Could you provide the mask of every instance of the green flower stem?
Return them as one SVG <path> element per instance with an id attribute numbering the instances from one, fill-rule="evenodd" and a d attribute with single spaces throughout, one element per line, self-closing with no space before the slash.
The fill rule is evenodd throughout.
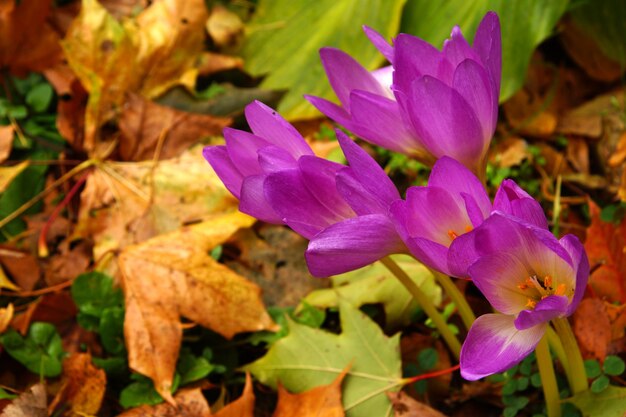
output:
<path id="1" fill-rule="evenodd" d="M 549 344 L 551 349 L 557 356 L 559 361 L 563 367 L 569 379 L 570 371 L 569 362 L 566 354 L 560 339 L 552 327 L 548 325 L 547 331 L 547 335 Z M 569 382 L 571 386 L 571 381 L 569 381 Z"/>
<path id="2" fill-rule="evenodd" d="M 437 271 L 431 269 L 431 272 L 447 294 L 455 304 L 463 322 L 468 330 L 476 318 L 464 296 L 450 277 Z"/>
<path id="3" fill-rule="evenodd" d="M 458 360 L 460 356 L 461 345 L 458 339 L 452 332 L 448 326 L 445 319 L 430 299 L 408 275 L 390 257 L 386 257 L 380 260 L 384 266 L 392 273 L 409 292 L 426 314 L 432 321 L 452 352 Z"/>
<path id="4" fill-rule="evenodd" d="M 540 373 L 548 417 L 561 417 L 561 410 L 559 393 L 548 343 L 548 336 L 544 335 L 537 346 L 535 350 L 538 368 Z"/>
<path id="5" fill-rule="evenodd" d="M 589 387 L 583 360 L 577 341 L 568 322 L 567 318 L 556 318 L 552 322 L 561 341 L 567 357 L 567 361 L 569 365 L 569 371 L 567 375 L 571 390 L 574 395 L 587 391 Z"/>

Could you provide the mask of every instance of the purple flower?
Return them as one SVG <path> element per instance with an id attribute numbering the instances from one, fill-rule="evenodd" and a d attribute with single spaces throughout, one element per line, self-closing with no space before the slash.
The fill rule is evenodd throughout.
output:
<path id="1" fill-rule="evenodd" d="M 583 246 L 575 236 L 569 234 L 558 241 L 548 230 L 539 228 L 503 213 L 496 212 L 471 234 L 481 246 L 482 255 L 467 269 L 470 277 L 498 313 L 484 315 L 478 318 L 470 329 L 461 351 L 460 363 L 462 376 L 469 380 L 475 380 L 494 373 L 501 372 L 518 363 L 534 349 L 545 332 L 550 320 L 571 315 L 582 299 L 589 273 L 589 265 Z"/>
<path id="2" fill-rule="evenodd" d="M 501 45 L 499 19 L 495 13 L 491 12 L 484 17 L 477 30 L 473 48 L 468 44 L 457 26 L 452 31 L 451 38 L 445 41 L 442 52 L 417 37 L 401 33 L 395 38 L 393 47 L 388 44 L 381 35 L 368 27 L 364 30 L 373 43 L 392 64 L 392 83 L 389 88 L 389 67 L 374 73 L 369 72 L 350 56 L 337 49 L 324 48 L 319 52 L 331 85 L 340 101 L 340 106 L 321 98 L 310 96 L 305 97 L 323 113 L 367 141 L 385 148 L 417 157 L 430 164 L 445 155 L 459 161 L 481 176 L 485 157 L 497 121 L 501 66 Z"/>
<path id="3" fill-rule="evenodd" d="M 467 277 L 467 268 L 478 256 L 475 250 L 476 241 L 468 236 L 470 231 L 477 227 L 496 209 L 519 218 L 525 222 L 547 229 L 547 221 L 540 205 L 529 195 L 511 180 L 504 181 L 497 192 L 493 207 L 485 189 L 476 176 L 460 163 L 449 157 L 443 157 L 435 163 L 427 186 L 411 187 L 407 192 L 406 199 L 394 202 L 390 210 L 390 214 L 400 235 L 412 254 L 427 266 L 449 275 L 463 278 Z M 458 245 L 463 247 L 451 254 L 450 249 Z"/>

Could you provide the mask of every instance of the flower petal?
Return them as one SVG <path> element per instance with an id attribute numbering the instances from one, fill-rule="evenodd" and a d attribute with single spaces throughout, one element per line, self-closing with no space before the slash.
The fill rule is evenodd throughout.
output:
<path id="1" fill-rule="evenodd" d="M 244 176 L 257 175 L 262 173 L 261 167 L 259 166 L 257 150 L 261 148 L 270 145 L 270 142 L 262 138 L 247 132 L 230 128 L 224 128 L 223 133 L 228 153 L 231 160 L 241 173 Z"/>
<path id="2" fill-rule="evenodd" d="M 354 90 L 361 90 L 371 92 L 378 95 L 390 97 L 392 95 L 390 90 L 379 83 L 374 76 L 349 55 L 338 49 L 325 47 L 320 50 L 320 57 L 330 83 L 342 105 L 347 111 L 350 111 L 350 93 Z"/>
<path id="3" fill-rule="evenodd" d="M 410 117 L 417 134 L 421 139 L 424 146 L 437 157 L 449 156 L 473 169 L 478 169 L 477 164 L 482 160 L 485 149 L 485 145 L 481 126 L 474 112 L 464 98 L 456 91 L 439 80 L 429 76 L 425 76 L 413 81 L 409 102 L 411 106 Z"/>
<path id="4" fill-rule="evenodd" d="M 442 52 L 455 69 L 462 61 L 467 59 L 476 60 L 480 59 L 475 51 L 471 48 L 469 44 L 462 34 L 461 30 L 459 26 L 456 26 L 452 29 L 450 38 L 445 40 L 443 45 Z"/>
<path id="5" fill-rule="evenodd" d="M 383 67 L 373 71 L 371 73 L 378 82 L 385 88 L 391 91 L 391 87 L 393 82 L 393 68 L 390 64 L 390 66 Z M 362 91 L 361 89 L 356 91 Z M 388 93 L 387 96 L 391 96 Z"/>
<path id="6" fill-rule="evenodd" d="M 489 375 L 507 370 L 522 360 L 535 349 L 545 331 L 546 325 L 542 324 L 525 330 L 517 330 L 514 325 L 514 316 L 498 314 L 486 314 L 478 318 L 471 327 L 461 350 L 460 363 L 462 377 L 468 380 L 476 380 Z"/>
<path id="7" fill-rule="evenodd" d="M 560 239 L 559 244 L 570 254 L 576 273 L 576 282 L 573 296 L 566 314 L 567 316 L 571 315 L 578 306 L 584 295 L 588 281 L 590 270 L 589 262 L 584 247 L 576 236 L 569 234 Z"/>
<path id="8" fill-rule="evenodd" d="M 324 277 L 339 274 L 365 266 L 393 253 L 405 252 L 404 246 L 388 217 L 383 215 L 374 214 L 352 218 L 335 224 L 318 233 L 310 242 L 305 255 L 309 269 L 312 275 L 319 277 Z"/>
<path id="9" fill-rule="evenodd" d="M 546 323 L 555 318 L 564 316 L 568 308 L 569 300 L 566 296 L 560 296 L 552 295 L 543 299 L 537 303 L 534 309 L 530 310 L 522 310 L 518 315 L 514 322 L 515 326 L 518 330 L 525 330 L 540 324 L 542 323 Z"/>
<path id="10" fill-rule="evenodd" d="M 258 219 L 269 223 L 278 224 L 284 224 L 281 218 L 272 207 L 265 197 L 263 191 L 264 183 L 267 175 L 261 174 L 259 175 L 249 176 L 244 179 L 242 184 L 239 210 L 244 213 L 248 214 Z"/>
<path id="11" fill-rule="evenodd" d="M 254 101 L 245 108 L 246 119 L 250 127 L 254 134 L 265 139 L 269 142 L 288 151 L 296 159 L 302 155 L 313 155 L 313 152 L 298 131 L 274 110 L 259 101 Z"/>
<path id="12" fill-rule="evenodd" d="M 521 188 L 512 180 L 507 179 L 502 182 L 499 188 L 494 199 L 493 210 L 498 210 L 516 217 L 540 228 L 547 229 L 548 223 L 544 212 L 539 203 Z"/>
<path id="13" fill-rule="evenodd" d="M 477 29 L 474 41 L 474 49 L 480 57 L 483 64 L 488 70 L 494 86 L 497 96 L 499 95 L 500 87 L 502 59 L 501 32 L 499 19 L 496 13 L 492 12 L 488 12 L 482 20 Z"/>
<path id="14" fill-rule="evenodd" d="M 380 33 L 373 29 L 365 25 L 364 24 L 363 29 L 366 35 L 372 43 L 379 51 L 389 62 L 393 64 L 394 60 L 394 49 L 385 39 Z"/>
<path id="15" fill-rule="evenodd" d="M 438 271 L 447 275 L 452 275 L 447 263 L 448 248 L 442 244 L 423 238 L 408 238 L 404 241 L 412 255 L 419 261 L 428 267 Z"/>
<path id="16" fill-rule="evenodd" d="M 297 162 L 285 149 L 271 145 L 259 149 L 257 152 L 258 159 L 258 163 L 264 173 L 269 173 L 287 169 L 292 169 L 297 166 Z"/>
<path id="17" fill-rule="evenodd" d="M 203 148 L 203 156 L 211 166 L 225 186 L 236 198 L 240 198 L 242 182 L 244 177 L 234 164 L 232 162 L 228 154 L 226 146 L 219 145 L 221 146 L 208 146 Z"/>
<path id="18" fill-rule="evenodd" d="M 401 33 L 394 39 L 394 88 L 409 94 L 413 81 L 425 75 L 436 77 L 446 83 L 451 83 L 454 68 L 441 52 L 425 41 L 417 37 L 410 35 Z"/>

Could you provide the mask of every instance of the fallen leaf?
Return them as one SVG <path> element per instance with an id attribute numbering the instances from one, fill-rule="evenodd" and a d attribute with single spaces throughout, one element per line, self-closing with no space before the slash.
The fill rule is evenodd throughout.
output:
<path id="1" fill-rule="evenodd" d="M 237 14 L 232 12 L 225 7 L 218 4 L 211 9 L 209 17 L 206 21 L 206 30 L 216 45 L 221 48 L 228 47 L 233 47 L 237 46 L 243 37 L 244 33 L 244 24 Z"/>
<path id="2" fill-rule="evenodd" d="M 254 396 L 252 380 L 250 374 L 246 373 L 246 381 L 242 395 L 238 399 L 227 405 L 216 413 L 214 417 L 254 417 L 254 410 L 255 396 Z"/>
<path id="3" fill-rule="evenodd" d="M 199 387 L 192 389 L 181 389 L 174 397 L 176 404 L 162 403 L 157 405 L 151 406 L 144 405 L 124 412 L 118 415 L 118 417 L 207 417 L 212 415 L 208 404 Z"/>
<path id="4" fill-rule="evenodd" d="M 4 333 L 12 320 L 14 312 L 14 307 L 12 303 L 9 303 L 7 307 L 3 308 L 0 308 L 0 334 Z"/>
<path id="5" fill-rule="evenodd" d="M 387 395 L 392 403 L 394 411 L 394 417 L 445 417 L 445 415 L 429 406 L 414 399 L 401 391 L 399 392 L 389 392 Z"/>
<path id="6" fill-rule="evenodd" d="M 545 138 L 552 136 L 557 126 L 557 116 L 550 106 L 549 98 L 539 95 L 542 93 L 526 89 L 522 89 L 515 94 L 508 100 L 503 105 L 504 114 L 509 122 L 518 134 Z"/>
<path id="7" fill-rule="evenodd" d="M 32 321 L 43 321 L 57 325 L 63 324 L 75 318 L 77 310 L 71 295 L 66 291 L 46 294 L 40 298 L 32 312 L 30 319 Z"/>
<path id="8" fill-rule="evenodd" d="M 244 61 L 241 57 L 216 53 L 215 52 L 205 51 L 200 55 L 198 66 L 198 73 L 201 75 L 210 75 L 218 72 L 235 69 L 242 69 L 244 65 Z"/>
<path id="9" fill-rule="evenodd" d="M 55 409 L 60 405 L 64 407 L 63 416 L 72 417 L 81 417 L 87 415 L 96 415 L 100 409 L 106 388 L 106 375 L 104 370 L 96 368 L 91 361 L 91 355 L 88 353 L 77 353 L 64 360 L 63 365 L 63 371 L 60 389 L 50 406 L 51 411 Z"/>
<path id="10" fill-rule="evenodd" d="M 45 21 L 50 11 L 52 0 L 30 1 L 5 0 L 9 8 L 0 14 L 0 68 L 7 67 L 13 74 L 24 75 L 30 71 L 40 72 L 52 66 L 61 59 L 61 51 L 59 45 L 59 37 L 52 27 Z"/>
<path id="11" fill-rule="evenodd" d="M 309 417 L 315 417 L 319 416 L 330 417 L 341 417 L 345 416 L 341 399 L 341 385 L 347 371 L 347 368 L 330 384 L 316 387 L 298 394 L 292 394 L 281 385 L 278 386 L 278 402 L 273 417 L 290 417 L 294 416 Z"/>
<path id="12" fill-rule="evenodd" d="M 119 257 L 119 265 L 122 277 L 121 283 L 125 294 L 126 313 L 124 323 L 124 332 L 128 350 L 129 366 L 134 370 L 151 378 L 157 391 L 168 401 L 172 401 L 170 391 L 182 336 L 181 315 L 230 339 L 237 333 L 249 331 L 271 330 L 275 328 L 262 303 L 258 287 L 211 258 L 209 251 L 222 243 L 241 227 L 248 227 L 254 223 L 254 219 L 238 212 L 218 216 L 211 220 L 167 234 L 158 236 L 138 245 L 126 248 Z"/>
<path id="13" fill-rule="evenodd" d="M 4 192 L 13 180 L 16 177 L 29 166 L 29 162 L 30 161 L 26 160 L 16 165 L 7 167 L 3 166 L 0 167 L 0 193 Z"/>
<path id="14" fill-rule="evenodd" d="M 41 383 L 40 383 L 33 386 L 27 391 L 23 393 L 4 409 L 0 417 L 47 417 L 47 399 L 45 386 Z"/>
<path id="15" fill-rule="evenodd" d="M 120 24 L 97 0 L 83 0 L 81 12 L 69 28 L 65 38 L 61 43 L 67 60 L 89 94 L 85 120 L 84 149 L 91 153 L 97 150 L 99 128 L 118 114 L 122 107 L 127 92 L 136 92 L 148 98 L 153 98 L 161 94 L 174 85 L 183 84 L 193 89 L 197 72 L 196 61 L 203 48 L 204 33 L 203 28 L 208 15 L 203 0 L 182 1 L 178 0 L 156 0 L 134 19 L 129 19 Z M 121 72 L 120 67 L 130 68 Z"/>
<path id="16" fill-rule="evenodd" d="M 561 133 L 567 135 L 578 135 L 593 138 L 601 138 L 603 131 L 603 125 L 608 122 L 609 126 L 606 127 L 613 129 L 612 125 L 619 124 L 621 116 L 621 110 L 622 106 L 616 106 L 615 103 L 624 103 L 624 94 L 621 89 L 616 91 L 601 95 L 571 110 L 559 119 L 559 124 L 557 128 L 557 133 Z"/>
<path id="17" fill-rule="evenodd" d="M 119 123 L 119 127 L 122 134 L 119 150 L 122 159 L 128 161 L 150 160 L 154 158 L 156 149 L 160 146 L 159 159 L 166 159 L 178 156 L 181 152 L 197 142 L 203 137 L 221 135 L 223 128 L 230 124 L 231 119 L 179 111 L 172 108 L 159 105 L 132 93 L 126 101 Z"/>
<path id="18" fill-rule="evenodd" d="M 82 241 L 74 246 L 69 245 L 69 242 L 66 240 L 58 247 L 59 253 L 52 256 L 47 260 L 44 270 L 44 276 L 47 286 L 53 286 L 71 280 L 82 273 L 86 272 L 91 262 L 92 254 L 92 248 L 86 241 Z"/>
<path id="19" fill-rule="evenodd" d="M 29 253 L 20 251 L 4 245 L 0 245 L 0 264 L 7 272 L 21 289 L 25 291 L 30 291 L 35 287 L 41 276 L 41 269 L 37 261 L 33 255 Z"/>
<path id="20" fill-rule="evenodd" d="M 591 224 L 587 230 L 587 237 L 585 243 L 585 249 L 589 258 L 592 273 L 589 280 L 589 285 L 596 296 L 615 302 L 626 303 L 626 221 L 622 221 L 620 225 L 604 222 L 600 217 L 600 208 L 590 199 L 589 204 Z"/>
<path id="21" fill-rule="evenodd" d="M 384 392 L 397 390 L 402 386 L 401 363 L 399 351 L 399 334 L 388 338 L 373 321 L 357 308 L 345 301 L 340 301 L 339 306 L 342 334 L 335 334 L 294 322 L 287 318 L 289 334 L 274 343 L 266 355 L 243 369 L 249 371 L 262 383 L 276 388 L 279 382 L 288 390 L 296 393 L 308 390 L 323 384 L 329 384 L 351 363 L 343 385 L 342 404 L 347 417 L 389 415 L 392 406 Z"/>
<path id="22" fill-rule="evenodd" d="M 599 393 L 594 393 L 590 390 L 585 391 L 563 401 L 573 403 L 582 412 L 584 416 L 593 417 L 624 417 L 624 411 L 626 408 L 626 387 L 610 386 Z"/>
<path id="23" fill-rule="evenodd" d="M 582 352 L 585 357 L 592 357 L 597 359 L 602 362 L 607 354 L 607 349 L 612 337 L 611 326 L 603 301 L 595 298 L 583 299 L 574 313 L 573 318 L 573 330 L 579 343 Z"/>
<path id="24" fill-rule="evenodd" d="M 0 163 L 4 162 L 9 156 L 12 148 L 13 138 L 14 129 L 12 125 L 6 126 L 0 126 Z"/>
<path id="25" fill-rule="evenodd" d="M 72 93 L 72 84 L 76 79 L 76 75 L 72 71 L 67 64 L 63 63 L 47 69 L 43 73 L 47 80 L 52 85 L 58 96 L 62 97 Z"/>
<path id="26" fill-rule="evenodd" d="M 74 78 L 69 86 L 69 97 L 63 97 L 58 101 L 57 110 L 58 114 L 56 124 L 58 130 L 61 135 L 69 144 L 74 150 L 81 151 L 84 149 L 85 118 L 85 111 L 88 101 L 88 95 L 79 80 Z"/>
<path id="27" fill-rule="evenodd" d="M 0 290 L 4 288 L 4 289 L 8 289 L 14 291 L 20 291 L 20 288 L 13 283 L 6 275 L 3 268 L 0 265 Z"/>

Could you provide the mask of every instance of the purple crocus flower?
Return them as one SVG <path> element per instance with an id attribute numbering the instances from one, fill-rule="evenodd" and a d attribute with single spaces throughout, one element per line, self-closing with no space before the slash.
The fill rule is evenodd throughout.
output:
<path id="1" fill-rule="evenodd" d="M 582 299 L 589 273 L 589 264 L 583 246 L 575 236 L 568 235 L 558 240 L 547 230 L 539 228 L 500 212 L 496 212 L 471 234 L 480 246 L 483 254 L 468 269 L 470 277 L 498 313 L 483 315 L 474 322 L 463 345 L 460 358 L 461 374 L 465 379 L 474 380 L 505 370 L 516 364 L 533 351 L 545 332 L 550 320 L 571 315 Z"/>
<path id="2" fill-rule="evenodd" d="M 467 277 L 467 268 L 477 257 L 473 250 L 474 240 L 465 238 L 468 233 L 480 225 L 495 209 L 519 217 L 526 222 L 547 229 L 547 221 L 540 205 L 529 195 L 511 180 L 504 181 L 497 192 L 493 206 L 484 187 L 477 177 L 460 163 L 449 157 L 443 157 L 434 164 L 427 186 L 412 187 L 407 190 L 406 199 L 394 202 L 390 210 L 390 214 L 400 235 L 411 252 L 416 258 L 429 267 L 449 275 L 463 278 Z M 460 243 L 466 250 L 458 251 L 451 258 L 449 248 Z"/>
<path id="3" fill-rule="evenodd" d="M 368 27 L 364 30 L 373 43 L 392 64 L 392 86 L 388 84 L 390 68 L 385 68 L 371 74 L 351 57 L 338 49 L 324 48 L 319 52 L 331 85 L 340 101 L 340 106 L 321 98 L 310 96 L 305 97 L 324 114 L 369 142 L 391 150 L 414 156 L 429 164 L 446 155 L 458 160 L 478 175 L 482 175 L 485 156 L 497 122 L 501 67 L 501 44 L 499 20 L 495 13 L 489 11 L 477 29 L 473 48 L 467 43 L 458 27 L 453 28 L 450 39 L 446 40 L 441 52 L 420 38 L 401 33 L 395 38 L 393 47 L 387 43 L 381 35 Z"/>

